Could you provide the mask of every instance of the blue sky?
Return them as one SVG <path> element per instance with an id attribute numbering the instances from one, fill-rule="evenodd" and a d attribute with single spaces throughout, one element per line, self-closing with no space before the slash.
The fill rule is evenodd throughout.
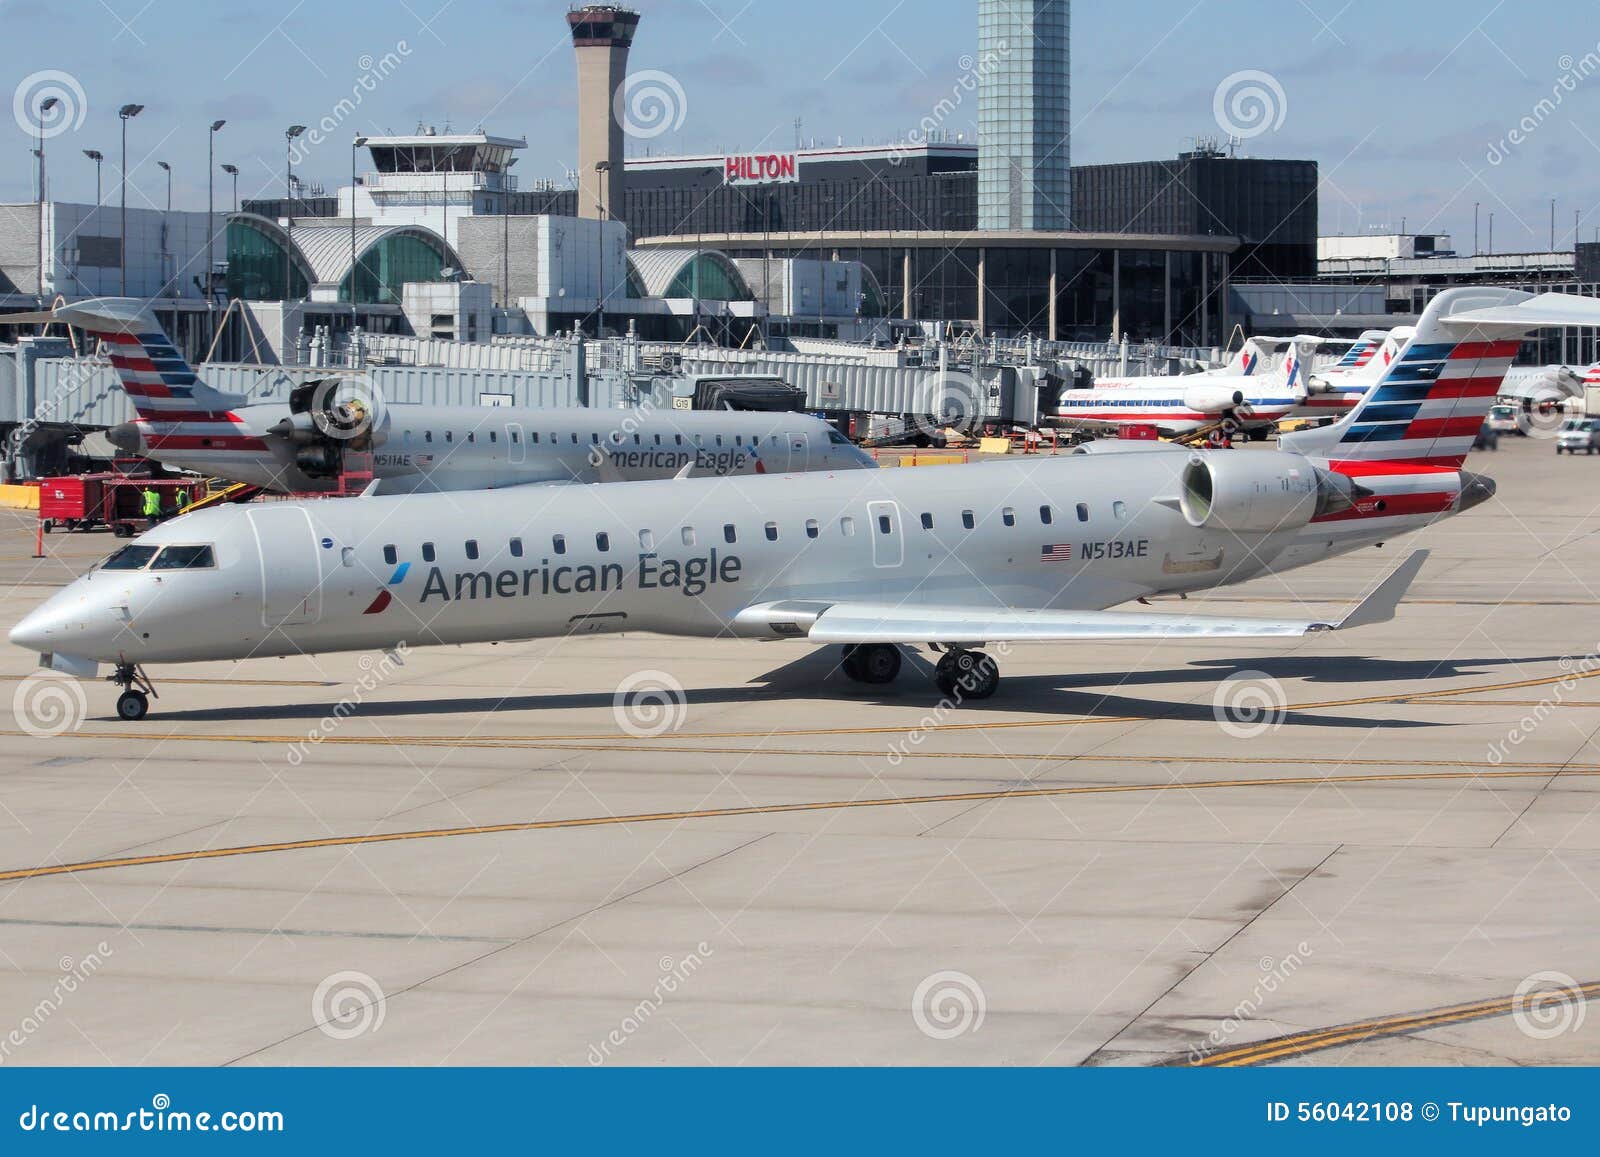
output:
<path id="1" fill-rule="evenodd" d="M 1246 142 L 1248 155 L 1317 159 L 1322 165 L 1324 232 L 1353 232 L 1375 225 L 1451 231 L 1462 249 L 1471 246 L 1474 201 L 1496 214 L 1497 249 L 1543 248 L 1549 241 L 1550 198 L 1558 201 L 1558 243 L 1570 244 L 1575 211 L 1583 211 L 1589 240 L 1600 230 L 1600 71 L 1574 80 L 1586 55 L 1600 67 L 1600 5 L 1568 0 L 1531 5 L 1495 0 L 1121 0 L 1082 0 L 1074 10 L 1073 159 L 1078 163 L 1168 157 L 1218 129 L 1213 98 L 1224 79 L 1241 72 L 1266 72 L 1283 96 L 1267 88 L 1282 124 Z M 0 0 L 13 86 L 27 69 L 67 72 L 83 94 L 83 123 L 48 140 L 53 196 L 91 201 L 94 171 L 81 149 L 105 152 L 107 200 L 114 200 L 118 105 L 133 100 L 148 106 L 130 132 L 131 203 L 157 204 L 165 193 L 157 159 L 173 164 L 177 206 L 204 208 L 206 124 L 223 116 L 217 157 L 240 165 L 242 195 L 282 190 L 284 126 L 318 123 L 356 89 L 368 61 L 397 60 L 332 135 L 340 143 L 359 132 L 412 131 L 419 121 L 528 137 L 518 177 L 563 180 L 574 158 L 574 67 L 560 3 L 549 0 L 282 0 L 276 5 L 167 0 Z M 790 146 L 798 116 L 806 140 L 883 141 L 904 133 L 953 90 L 974 47 L 976 0 L 639 0 L 644 19 L 630 66 L 668 73 L 683 90 L 682 127 L 634 145 L 660 152 Z M 0 201 L 32 197 L 31 140 L 10 124 Z M 349 149 L 331 141 L 312 152 L 298 172 L 331 186 L 348 178 Z M 950 131 L 973 132 L 971 101 L 943 122 Z M 1508 137 L 1525 120 L 1533 129 L 1519 145 Z M 1560 104 L 1540 110 L 1568 74 Z"/>

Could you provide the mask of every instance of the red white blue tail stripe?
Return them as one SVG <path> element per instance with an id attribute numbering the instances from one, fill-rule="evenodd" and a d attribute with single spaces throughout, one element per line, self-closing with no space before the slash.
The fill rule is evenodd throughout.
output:
<path id="1" fill-rule="evenodd" d="M 153 452 L 167 450 L 265 451 L 264 441 L 248 434 L 237 416 L 219 403 L 220 395 L 199 381 L 191 368 L 163 333 L 101 332 L 112 365 L 137 413 L 146 447 Z"/>

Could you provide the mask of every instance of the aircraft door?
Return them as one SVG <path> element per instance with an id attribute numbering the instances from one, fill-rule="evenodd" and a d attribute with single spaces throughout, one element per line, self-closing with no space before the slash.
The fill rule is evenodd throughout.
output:
<path id="1" fill-rule="evenodd" d="M 507 436 L 509 443 L 507 450 L 508 462 L 514 465 L 522 464 L 526 459 L 525 431 L 520 423 L 509 423 L 507 427 Z"/>
<path id="2" fill-rule="evenodd" d="M 904 560 L 904 529 L 899 506 L 894 501 L 876 501 L 868 503 L 869 529 L 873 545 L 874 566 L 880 569 L 890 569 L 900 567 Z"/>
<path id="3" fill-rule="evenodd" d="M 807 472 L 810 467 L 811 442 L 804 432 L 790 432 L 780 436 L 787 448 L 788 458 L 786 470 L 791 473 Z"/>
<path id="4" fill-rule="evenodd" d="M 248 515 L 260 554 L 262 623 L 267 628 L 315 623 L 321 619 L 324 555 L 333 556 L 332 549 L 324 550 L 307 511 L 297 506 L 249 508 Z"/>

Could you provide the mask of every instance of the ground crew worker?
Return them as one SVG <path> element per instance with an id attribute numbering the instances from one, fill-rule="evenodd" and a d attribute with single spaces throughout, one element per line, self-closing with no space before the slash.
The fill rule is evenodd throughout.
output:
<path id="1" fill-rule="evenodd" d="M 142 492 L 142 515 L 153 523 L 161 521 L 161 499 L 159 493 L 153 488 L 147 487 Z"/>
<path id="2" fill-rule="evenodd" d="M 190 505 L 191 497 L 189 489 L 186 486 L 178 488 L 175 495 L 175 513 L 181 513 Z"/>

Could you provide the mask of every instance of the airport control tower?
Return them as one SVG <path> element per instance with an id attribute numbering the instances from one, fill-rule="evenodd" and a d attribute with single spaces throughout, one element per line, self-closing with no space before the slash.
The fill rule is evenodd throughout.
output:
<path id="1" fill-rule="evenodd" d="M 1070 110 L 1070 0 L 979 0 L 979 186 L 979 230 L 1066 230 L 1071 224 Z"/>
<path id="2" fill-rule="evenodd" d="M 607 5 L 592 5 L 569 10 L 568 20 L 578 62 L 579 192 L 578 213 L 579 217 L 621 219 L 624 211 L 624 130 L 620 119 L 613 112 L 613 100 L 626 79 L 628 54 L 641 17 L 636 11 Z"/>

